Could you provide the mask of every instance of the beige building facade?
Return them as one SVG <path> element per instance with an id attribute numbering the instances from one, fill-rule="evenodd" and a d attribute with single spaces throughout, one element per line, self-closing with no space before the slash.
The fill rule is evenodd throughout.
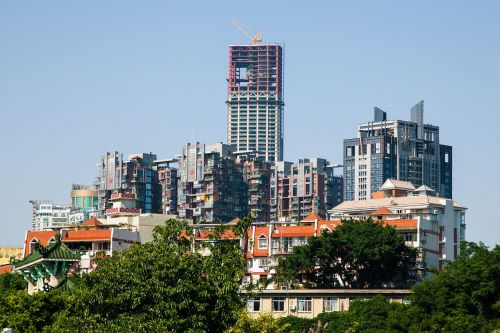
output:
<path id="1" fill-rule="evenodd" d="M 250 297 L 248 293 L 244 293 L 246 300 L 248 314 L 254 318 L 269 313 L 276 317 L 296 316 L 302 318 L 313 318 L 324 312 L 347 311 L 352 301 L 369 299 L 377 295 L 381 295 L 393 302 L 397 302 L 401 303 L 406 302 L 411 293 L 409 289 L 313 289 L 271 290 L 267 290 L 255 291 Z"/>

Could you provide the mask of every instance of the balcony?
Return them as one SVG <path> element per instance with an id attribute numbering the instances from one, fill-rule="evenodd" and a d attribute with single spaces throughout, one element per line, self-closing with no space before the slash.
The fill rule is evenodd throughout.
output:
<path id="1" fill-rule="evenodd" d="M 123 207 L 115 208 L 114 207 L 106 210 L 106 214 L 110 216 L 120 216 L 120 215 L 124 216 L 133 215 L 137 215 L 141 214 L 141 209 L 137 208 L 127 208 Z"/>
<path id="2" fill-rule="evenodd" d="M 111 200 L 126 199 L 131 200 L 135 200 L 136 198 L 135 194 L 131 193 L 114 193 L 112 194 L 111 195 Z"/>

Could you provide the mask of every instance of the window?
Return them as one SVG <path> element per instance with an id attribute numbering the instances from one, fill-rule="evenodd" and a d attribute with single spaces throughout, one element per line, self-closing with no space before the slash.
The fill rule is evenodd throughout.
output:
<path id="1" fill-rule="evenodd" d="M 251 298 L 247 300 L 247 311 L 250 312 L 260 312 L 260 308 L 261 300 L 260 298 Z"/>
<path id="2" fill-rule="evenodd" d="M 267 249 L 268 245 L 268 243 L 267 239 L 264 235 L 260 235 L 258 241 L 258 248 L 261 249 Z"/>
<path id="3" fill-rule="evenodd" d="M 285 299 L 284 297 L 273 297 L 272 300 L 272 311 L 275 312 L 282 312 L 284 311 Z"/>
<path id="4" fill-rule="evenodd" d="M 269 267 L 271 265 L 271 261 L 270 258 L 259 258 L 258 260 L 258 264 L 259 268 Z"/>
<path id="5" fill-rule="evenodd" d="M 300 312 L 311 312 L 312 306 L 312 302 L 311 297 L 298 297 L 297 300 L 297 311 Z"/>
<path id="6" fill-rule="evenodd" d="M 35 238 L 33 238 L 30 242 L 30 248 L 29 252 L 32 253 L 33 253 L 34 249 L 34 245 L 39 241 Z"/>
<path id="7" fill-rule="evenodd" d="M 323 300 L 323 311 L 325 312 L 329 312 L 338 311 L 338 300 L 337 298 L 329 297 L 325 297 Z"/>
<path id="8" fill-rule="evenodd" d="M 405 241 L 410 242 L 416 242 L 417 240 L 417 236 L 416 232 L 406 232 L 404 233 Z"/>

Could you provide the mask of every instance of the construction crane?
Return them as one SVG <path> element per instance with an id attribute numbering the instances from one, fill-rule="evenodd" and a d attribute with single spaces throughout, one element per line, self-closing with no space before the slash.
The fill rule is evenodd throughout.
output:
<path id="1" fill-rule="evenodd" d="M 262 42 L 262 37 L 261 32 L 257 30 L 257 33 L 253 36 L 250 35 L 236 20 L 232 19 L 232 24 L 245 35 L 249 38 L 254 45 Z"/>

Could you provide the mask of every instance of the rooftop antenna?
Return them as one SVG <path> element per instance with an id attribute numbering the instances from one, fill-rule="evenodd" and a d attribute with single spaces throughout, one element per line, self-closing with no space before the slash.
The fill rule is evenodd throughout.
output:
<path id="1" fill-rule="evenodd" d="M 257 33 L 253 36 L 248 33 L 235 19 L 232 19 L 231 21 L 233 25 L 234 26 L 239 30 L 246 36 L 250 39 L 253 45 L 257 44 L 262 42 L 262 35 L 261 31 L 257 30 Z"/>

